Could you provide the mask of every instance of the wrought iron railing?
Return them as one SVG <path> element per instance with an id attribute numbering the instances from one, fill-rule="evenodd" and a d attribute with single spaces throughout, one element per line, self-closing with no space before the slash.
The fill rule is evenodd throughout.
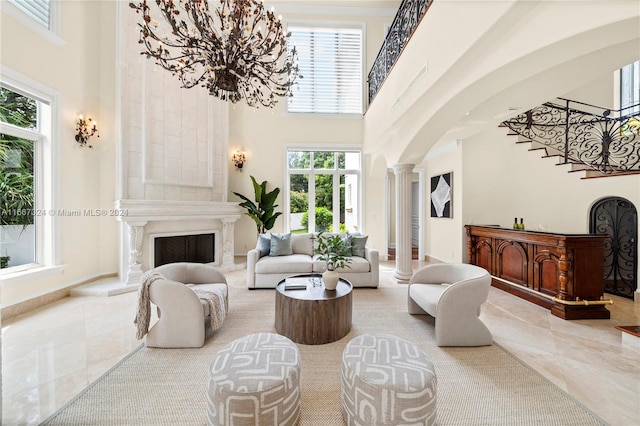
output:
<path id="1" fill-rule="evenodd" d="M 403 0 L 391 25 L 381 48 L 373 64 L 368 76 L 369 94 L 369 103 L 371 103 L 381 87 L 390 71 L 433 0 Z"/>
<path id="2" fill-rule="evenodd" d="M 563 104 L 547 102 L 524 113 L 505 121 L 501 124 L 527 140 L 540 143 L 562 157 L 564 163 L 581 164 L 605 174 L 614 174 L 640 171 L 640 104 L 620 110 L 612 110 L 562 98 L 558 98 Z"/>

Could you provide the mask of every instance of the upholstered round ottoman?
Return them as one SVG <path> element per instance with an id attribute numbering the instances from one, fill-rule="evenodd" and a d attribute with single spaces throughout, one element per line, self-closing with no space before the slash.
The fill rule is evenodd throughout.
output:
<path id="1" fill-rule="evenodd" d="M 367 425 L 367 426 L 408 424 L 417 425 L 433 425 L 436 421 L 436 390 L 437 380 L 433 364 L 429 361 L 423 351 L 409 341 L 394 336 L 365 334 L 352 339 L 344 349 L 342 357 L 342 394 L 342 413 L 347 425 Z"/>
<path id="2" fill-rule="evenodd" d="M 220 350 L 211 364 L 208 388 L 207 421 L 208 425 L 261 426 L 280 425 L 284 426 L 297 424 L 299 415 L 300 395 L 300 356 L 297 346 L 286 337 L 271 333 L 259 333 L 246 336 L 230 343 Z"/>

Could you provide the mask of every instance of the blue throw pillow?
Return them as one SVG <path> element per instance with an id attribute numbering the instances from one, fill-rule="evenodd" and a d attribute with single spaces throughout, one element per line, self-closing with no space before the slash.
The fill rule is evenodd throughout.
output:
<path id="1" fill-rule="evenodd" d="M 260 257 L 266 256 L 270 254 L 271 241 L 270 237 L 264 234 L 260 234 L 258 240 L 258 242 L 257 247 L 260 253 Z"/>
<path id="2" fill-rule="evenodd" d="M 270 251 L 269 256 L 278 256 L 289 255 L 293 254 L 292 250 L 291 239 L 291 233 L 285 234 L 272 234 L 270 244 Z"/>
<path id="3" fill-rule="evenodd" d="M 351 243 L 352 252 L 352 256 L 365 257 L 365 248 L 368 236 L 352 236 Z"/>

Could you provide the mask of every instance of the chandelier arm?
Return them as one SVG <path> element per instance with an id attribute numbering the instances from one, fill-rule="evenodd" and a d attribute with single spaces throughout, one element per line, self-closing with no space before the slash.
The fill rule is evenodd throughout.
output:
<path id="1" fill-rule="evenodd" d="M 172 32 L 171 38 L 159 36 L 158 23 L 150 18 L 148 0 L 136 4 L 130 2 L 130 6 L 143 14 L 139 41 L 145 48 L 144 54 L 149 58 L 154 58 L 157 64 L 179 78 L 183 87 L 189 88 L 201 85 L 207 88 L 210 94 L 226 101 L 235 102 L 244 99 L 249 106 L 274 107 L 277 96 L 291 95 L 291 86 L 298 76 L 297 56 L 295 46 L 291 51 L 286 46 L 291 33 L 284 33 L 282 24 L 272 11 L 265 11 L 263 3 L 255 0 L 219 0 L 216 9 L 211 11 L 207 0 L 155 0 L 161 15 L 167 22 Z"/>

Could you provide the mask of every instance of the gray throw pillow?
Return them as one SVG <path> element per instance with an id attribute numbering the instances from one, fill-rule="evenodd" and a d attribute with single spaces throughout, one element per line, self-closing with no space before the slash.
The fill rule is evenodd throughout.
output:
<path id="1" fill-rule="evenodd" d="M 365 257 L 365 248 L 368 236 L 352 236 L 351 242 L 352 256 Z"/>
<path id="2" fill-rule="evenodd" d="M 258 240 L 257 247 L 260 253 L 260 257 L 266 256 L 269 255 L 271 247 L 271 240 L 269 236 L 264 234 L 260 234 Z"/>
<path id="3" fill-rule="evenodd" d="M 345 251 L 346 254 L 351 255 L 352 253 L 352 243 L 353 235 L 347 233 L 341 237 L 341 239 L 343 243 Z"/>
<path id="4" fill-rule="evenodd" d="M 270 247 L 270 251 L 269 256 L 278 256 L 289 255 L 293 254 L 292 250 L 291 239 L 291 233 L 285 234 L 271 234 Z"/>

